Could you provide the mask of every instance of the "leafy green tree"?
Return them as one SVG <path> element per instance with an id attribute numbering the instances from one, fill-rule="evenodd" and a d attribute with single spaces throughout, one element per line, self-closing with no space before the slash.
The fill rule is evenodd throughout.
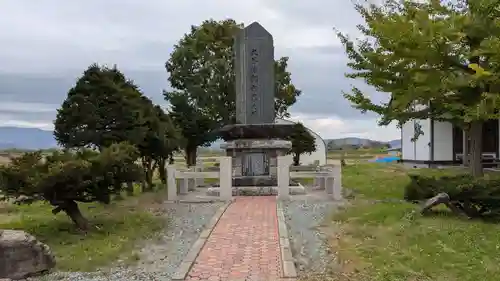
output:
<path id="1" fill-rule="evenodd" d="M 294 104 L 297 100 L 301 93 L 301 90 L 297 89 L 292 82 L 291 77 L 291 73 L 287 71 L 289 58 L 287 57 L 282 57 L 275 62 L 275 81 L 276 85 L 275 96 L 275 113 L 277 118 L 284 118 L 291 117 L 287 109 Z"/>
<path id="2" fill-rule="evenodd" d="M 181 92 L 175 91 L 173 92 L 164 92 L 165 99 L 169 102 L 171 106 L 169 116 L 178 129 L 181 136 L 181 146 L 185 153 L 186 163 L 188 166 L 192 166 L 196 165 L 197 150 L 198 146 L 207 146 L 212 142 L 216 140 L 216 136 L 214 136 L 213 131 L 218 128 L 217 122 L 210 117 L 201 109 L 196 106 L 193 102 L 189 100 L 189 96 Z"/>
<path id="3" fill-rule="evenodd" d="M 338 35 L 350 60 L 348 64 L 354 71 L 345 76 L 355 79 L 362 79 L 378 91 L 387 93 L 391 96 L 388 103 L 376 104 L 358 88 L 353 87 L 351 93 L 343 94 L 354 106 L 364 112 L 372 111 L 382 115 L 380 125 L 386 125 L 395 120 L 400 125 L 411 119 L 422 119 L 431 118 L 442 121 L 448 121 L 463 128 L 466 134 L 470 136 L 471 146 L 471 174 L 480 177 L 483 173 L 481 163 L 483 123 L 489 119 L 498 119 L 500 104 L 499 94 L 500 38 L 500 28 L 498 2 L 493 0 L 423 1 L 409 0 L 403 1 L 385 0 L 382 5 L 356 5 L 356 9 L 364 19 L 366 24 L 358 27 L 365 38 L 356 42 L 351 41 L 347 36 L 339 32 Z"/>
<path id="4" fill-rule="evenodd" d="M 155 109 L 160 122 L 159 146 L 158 144 L 155 155 L 155 167 L 157 167 L 159 172 L 159 177 L 163 184 L 166 184 L 167 180 L 166 173 L 166 167 L 167 161 L 172 164 L 174 153 L 179 151 L 182 146 L 182 139 L 181 130 L 177 127 L 175 125 L 170 115 L 166 114 L 163 109 L 159 106 L 155 106 Z"/>
<path id="5" fill-rule="evenodd" d="M 289 139 L 292 143 L 292 147 L 289 153 L 293 155 L 293 165 L 298 166 L 300 165 L 300 155 L 304 153 L 311 153 L 316 151 L 315 139 L 308 130 L 304 127 L 302 123 L 295 123 L 293 133 L 289 137 Z"/>
<path id="6" fill-rule="evenodd" d="M 142 164 L 145 170 L 146 180 L 144 185 L 146 190 L 152 190 L 153 186 L 152 178 L 153 180 L 154 171 L 158 168 L 161 180 L 166 184 L 165 169 L 166 160 L 171 157 L 178 148 L 180 144 L 180 134 L 168 115 L 158 105 L 154 105 L 148 98 L 144 97 L 142 99 L 144 111 L 143 119 L 145 123 L 143 124 L 147 129 L 143 140 L 138 146 L 141 153 L 141 158 Z"/>
<path id="7" fill-rule="evenodd" d="M 172 153 L 176 149 L 173 143 L 177 143 L 176 139 L 178 135 L 174 127 L 162 123 L 168 121 L 161 109 L 153 104 L 151 100 L 142 94 L 134 83 L 126 78 L 116 67 L 111 68 L 103 67 L 94 64 L 89 67 L 73 88 L 69 90 L 68 96 L 58 111 L 55 123 L 55 137 L 61 145 L 68 148 L 89 147 L 102 149 L 114 143 L 126 141 L 134 145 L 139 149 L 140 157 L 145 175 L 144 190 L 151 190 L 153 174 L 158 162 Z M 127 194 L 133 195 L 133 182 L 127 182 Z M 160 173 L 164 174 L 161 168 Z"/>
<path id="8" fill-rule="evenodd" d="M 186 95 L 183 108 L 190 111 L 185 116 L 197 112 L 197 117 L 188 125 L 191 129 L 183 130 L 183 137 L 192 145 L 201 145 L 214 140 L 206 134 L 225 125 L 235 123 L 235 80 L 233 46 L 235 35 L 243 26 L 231 19 L 216 21 L 211 19 L 205 21 L 199 26 L 192 26 L 190 32 L 184 35 L 175 46 L 170 58 L 166 63 L 166 68 L 169 73 L 169 81 L 175 93 L 165 95 L 167 101 L 171 102 L 172 96 Z M 288 57 L 282 57 L 275 62 L 275 81 L 276 85 L 275 104 L 277 117 L 289 117 L 288 107 L 295 103 L 301 91 L 292 84 L 291 75 L 287 70 L 288 64 Z M 190 147 L 190 152 L 187 157 L 189 163 L 194 163 L 192 157 L 194 148 Z M 192 130 L 198 127 L 204 128 L 198 132 Z M 177 116 L 184 115 L 177 110 Z M 181 124 L 177 123 L 178 128 L 183 128 Z M 196 122 L 201 122 L 199 127 Z"/>
<path id="9" fill-rule="evenodd" d="M 55 127 L 54 132 L 55 137 L 59 144 L 66 148 L 85 147 L 102 149 L 114 143 L 125 141 L 135 144 L 141 143 L 146 128 L 141 125 L 142 111 L 140 100 L 141 94 L 136 86 L 121 73 L 116 67 L 106 68 L 93 63 L 83 74 L 69 91 L 66 99 L 58 110 L 56 119 L 54 123 Z"/>
<path id="10" fill-rule="evenodd" d="M 26 153 L 12 161 L 10 165 L 0 167 L 0 188 L 6 197 L 17 199 L 21 196 L 29 200 L 17 201 L 23 203 L 29 203 L 38 200 L 43 200 L 54 206 L 52 213 L 56 214 L 62 211 L 67 214 L 78 228 L 86 231 L 89 227 L 89 223 L 80 210 L 77 202 L 99 202 L 109 204 L 112 194 L 117 194 L 122 190 L 123 182 L 140 180 L 142 176 L 142 170 L 135 162 L 139 154 L 138 150 L 134 146 L 124 143 L 118 143 L 105 148 L 99 153 L 87 150 L 74 152 L 67 150 L 63 152 L 55 152 L 44 159 L 41 151 Z"/>

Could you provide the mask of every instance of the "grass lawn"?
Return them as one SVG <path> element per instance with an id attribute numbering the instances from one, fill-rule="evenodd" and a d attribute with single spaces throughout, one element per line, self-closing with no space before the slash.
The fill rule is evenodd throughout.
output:
<path id="1" fill-rule="evenodd" d="M 345 167 L 343 175 L 343 186 L 355 190 L 352 205 L 332 217 L 332 226 L 339 229 L 338 233 L 329 241 L 341 260 L 341 272 L 336 271 L 334 280 L 379 281 L 405 280 L 412 281 L 450 281 L 454 280 L 467 281 L 488 281 L 499 280 L 500 268 L 500 224 L 493 224 L 475 220 L 469 221 L 455 217 L 444 209 L 436 215 L 423 217 L 418 213 L 418 206 L 403 202 L 374 203 L 378 199 L 401 199 L 403 195 L 403 188 L 409 180 L 405 169 L 398 165 L 384 164 L 358 164 Z M 457 173 L 457 170 L 437 170 L 421 169 L 421 173 Z"/>
<path id="2" fill-rule="evenodd" d="M 51 213 L 51 206 L 41 202 L 30 205 L 17 206 L 4 204 L 0 206 L 0 229 L 20 229 L 32 234 L 43 242 L 49 245 L 56 257 L 57 269 L 63 271 L 91 271 L 116 261 L 120 258 L 126 261 L 132 261 L 137 258 L 133 250 L 137 241 L 154 236 L 160 230 L 164 228 L 167 222 L 160 214 L 165 191 L 160 191 L 141 194 L 105 205 L 94 203 L 79 204 L 83 214 L 97 228 L 84 235 L 77 231 L 67 216 L 61 212 L 57 216 Z"/>

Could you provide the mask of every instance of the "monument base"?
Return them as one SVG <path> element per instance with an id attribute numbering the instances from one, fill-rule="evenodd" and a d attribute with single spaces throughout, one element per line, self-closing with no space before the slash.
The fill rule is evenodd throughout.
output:
<path id="1" fill-rule="evenodd" d="M 232 186 L 276 186 L 277 161 L 277 157 L 284 155 L 289 151 L 292 145 L 290 141 L 285 140 L 267 139 L 241 139 L 228 141 L 220 146 L 226 151 L 226 155 L 232 157 L 233 169 L 233 176 L 235 179 Z M 249 162 L 248 156 L 258 154 L 263 155 L 256 164 L 252 158 Z M 253 177 L 255 179 L 249 179 Z"/>
<path id="2" fill-rule="evenodd" d="M 278 185 L 276 177 L 262 176 L 240 176 L 238 177 L 234 177 L 232 180 L 232 184 L 233 188 L 253 186 L 256 187 L 275 187 Z M 292 180 L 290 180 L 289 185 L 293 187 L 297 186 L 301 186 L 300 185 L 299 183 Z M 214 187 L 219 187 L 216 183 L 215 185 L 211 185 Z"/>
<path id="3" fill-rule="evenodd" d="M 278 196 L 278 187 L 274 186 L 263 186 L 259 187 L 253 186 L 241 186 L 239 187 L 233 187 L 232 192 L 232 196 Z M 289 186 L 289 195 L 301 195 L 306 194 L 306 190 L 301 184 L 294 186 Z M 211 187 L 207 189 L 206 194 L 208 196 L 219 196 L 220 192 L 220 187 Z"/>

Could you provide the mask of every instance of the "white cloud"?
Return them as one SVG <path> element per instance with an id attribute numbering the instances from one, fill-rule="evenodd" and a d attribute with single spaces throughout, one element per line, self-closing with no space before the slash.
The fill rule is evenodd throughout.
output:
<path id="1" fill-rule="evenodd" d="M 45 122 L 29 122 L 20 120 L 16 120 L 8 119 L 10 120 L 0 119 L 0 127 L 10 127 L 31 128 L 36 128 L 50 131 L 54 129 L 54 127 L 53 123 Z"/>
<path id="2" fill-rule="evenodd" d="M 6 101 L 2 101 L 0 104 L 0 112 L 15 112 L 20 113 L 24 112 L 29 113 L 49 113 L 54 112 L 60 105 L 56 105 L 41 103 L 22 102 Z"/>
<path id="3" fill-rule="evenodd" d="M 325 139 L 331 139 L 351 137 L 356 137 L 382 141 L 388 141 L 400 138 L 400 130 L 393 124 L 386 127 L 378 127 L 373 120 L 361 120 L 343 119 L 336 116 L 317 116 L 305 114 L 298 114 L 291 117 L 290 119 L 294 121 L 303 123 L 307 127 L 318 134 Z M 54 126 L 50 120 L 36 121 L 28 121 L 11 119 L 9 115 L 0 115 L 0 126 L 10 126 L 28 128 L 37 128 L 45 130 L 53 130 Z"/>
<path id="4" fill-rule="evenodd" d="M 34 73 L 46 70 L 60 71 L 77 66 L 85 66 L 93 62 L 114 63 L 127 68 L 142 69 L 163 69 L 163 63 L 171 50 L 165 49 L 153 56 L 136 51 L 148 44 L 172 45 L 185 33 L 189 31 L 189 26 L 198 24 L 209 18 L 222 19 L 231 17 L 240 22 L 247 24 L 258 20 L 274 35 L 277 52 L 290 48 L 324 46 L 338 43 L 330 26 L 295 24 L 293 18 L 289 18 L 282 10 L 267 6 L 266 1 L 250 0 L 241 2 L 226 0 L 213 1 L 206 5 L 200 5 L 200 1 L 168 1 L 162 0 L 136 1 L 99 1 L 95 0 L 63 2 L 54 0 L 47 0 L 42 2 L 5 0 L 0 3 L 0 10 L 9 12 L 0 16 L 0 40 L 2 52 L 0 61 L 7 61 L 9 65 L 1 64 L 0 68 L 9 67 L 8 71 L 31 69 Z"/>
<path id="5" fill-rule="evenodd" d="M 126 74 L 147 71 L 147 75 L 134 77 L 142 88 L 150 89 L 145 93 L 156 101 L 161 100 L 161 90 L 166 80 L 164 65 L 173 46 L 190 27 L 210 18 L 218 20 L 228 18 L 247 24 L 257 20 L 274 36 L 275 56 L 290 56 L 290 69 L 293 81 L 303 92 L 294 108 L 303 112 L 334 112 L 324 115 L 293 114 L 295 120 L 299 120 L 325 138 L 336 138 L 353 136 L 384 140 L 399 138 L 399 133 L 395 126 L 383 128 L 377 126 L 375 120 L 350 109 L 339 93 L 343 90 L 348 90 L 351 82 L 344 78 L 346 59 L 332 28 L 336 27 L 355 35 L 354 28 L 360 19 L 349 1 L 312 0 L 308 2 L 276 0 L 271 1 L 259 0 L 236 1 L 220 0 L 205 2 L 198 0 L 150 0 L 146 1 L 128 0 L 78 0 L 70 1 L 50 0 L 38 1 L 16 0 L 2 0 L 0 4 L 0 11 L 5 11 L 0 18 L 0 73 L 15 74 L 35 73 L 44 78 L 52 76 L 64 78 L 64 85 L 56 79 L 46 83 L 45 87 L 39 87 L 40 80 L 23 79 L 6 83 L 0 79 L 0 126 L 36 127 L 51 130 L 56 109 L 66 94 L 70 82 L 90 64 L 96 62 L 110 65 L 117 64 Z M 19 100 L 31 102 L 16 101 L 19 95 L 24 95 Z M 15 83 L 32 86 L 20 87 Z"/>
<path id="6" fill-rule="evenodd" d="M 390 124 L 389 126 L 383 127 L 377 126 L 375 120 L 352 119 L 346 120 L 334 115 L 330 116 L 324 116 L 305 114 L 299 114 L 292 115 L 290 119 L 297 122 L 302 122 L 307 127 L 315 132 L 325 139 L 332 139 L 350 137 L 356 137 L 382 141 L 388 141 L 401 138 L 400 131 L 395 124 Z"/>

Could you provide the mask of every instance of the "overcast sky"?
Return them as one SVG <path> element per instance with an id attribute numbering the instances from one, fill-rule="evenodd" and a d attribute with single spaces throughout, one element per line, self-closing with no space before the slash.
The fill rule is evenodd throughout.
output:
<path id="1" fill-rule="evenodd" d="M 302 122 L 325 138 L 336 138 L 353 136 L 381 140 L 399 139 L 400 134 L 395 126 L 377 127 L 375 115 L 363 115 L 353 108 L 343 99 L 341 91 L 350 89 L 352 81 L 344 77 L 344 73 L 350 71 L 346 66 L 347 59 L 332 27 L 336 27 L 352 36 L 358 36 L 355 26 L 362 21 L 349 1 L 314 0 L 306 1 L 274 0 L 248 0 L 242 1 L 220 0 L 207 1 L 197 0 L 118 0 L 74 0 L 70 1 L 50 0 L 1 0 L 0 8 L 0 126 L 36 127 L 51 130 L 56 110 L 64 99 L 68 90 L 89 64 L 96 62 L 103 64 L 117 64 L 120 69 L 143 89 L 144 93 L 157 103 L 165 105 L 160 92 L 168 87 L 167 75 L 164 66 L 173 46 L 190 27 L 210 18 L 218 20 L 228 18 L 247 24 L 257 20 L 274 35 L 275 57 L 289 56 L 293 83 L 304 92 L 298 102 L 291 108 L 292 118 Z M 387 96 L 366 88 L 375 100 L 385 100 Z"/>

